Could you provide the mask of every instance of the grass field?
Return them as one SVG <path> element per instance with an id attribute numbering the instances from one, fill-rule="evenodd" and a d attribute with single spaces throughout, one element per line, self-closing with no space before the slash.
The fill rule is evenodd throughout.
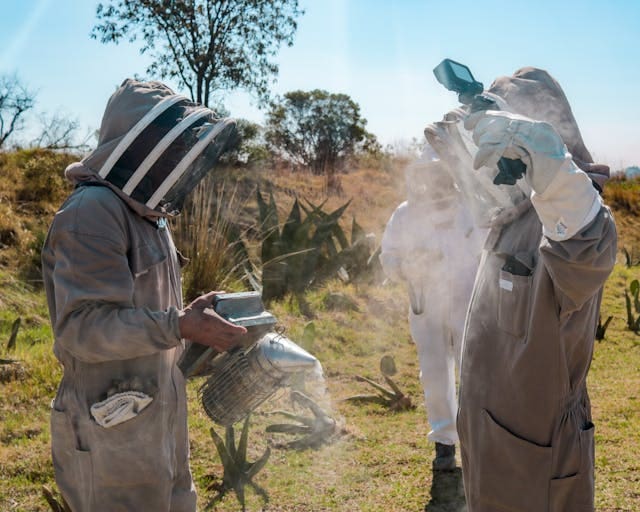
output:
<path id="1" fill-rule="evenodd" d="M 434 447 L 426 438 L 428 429 L 419 381 L 416 352 L 408 332 L 406 314 L 408 305 L 403 288 L 393 286 L 346 285 L 336 280 L 306 295 L 315 317 L 312 321 L 300 315 L 295 301 L 283 300 L 270 308 L 291 338 L 319 358 L 323 366 L 328 395 L 317 395 L 322 386 L 308 386 L 305 391 L 319 398 L 341 427 L 332 442 L 316 449 L 296 450 L 282 446 L 291 436 L 265 433 L 266 426 L 284 420 L 273 412 L 282 409 L 308 415 L 309 411 L 293 407 L 286 389 L 258 409 L 252 417 L 249 435 L 249 461 L 255 460 L 270 446 L 272 451 L 267 465 L 254 479 L 269 495 L 268 505 L 248 488 L 247 510 L 312 512 L 327 511 L 424 511 L 431 512 L 460 511 L 461 476 L 456 472 L 435 479 L 430 467 Z M 0 358 L 18 360 L 17 364 L 0 364 L 0 511 L 49 511 L 40 491 L 43 485 L 54 486 L 49 451 L 49 407 L 62 371 L 51 353 L 51 336 L 43 292 L 25 283 L 12 262 L 15 254 L 6 249 L 0 270 Z M 640 508 L 640 337 L 626 329 L 624 290 L 633 279 L 640 279 L 640 266 L 625 267 L 623 254 L 606 286 L 601 316 L 614 316 L 603 341 L 597 342 L 589 382 L 596 432 L 596 509 L 600 512 L 637 512 Z M 379 235 L 390 213 L 402 196 L 400 173 L 364 170 L 343 177 L 343 196 L 331 198 L 330 204 L 340 205 L 353 196 L 349 210 L 367 230 Z M 189 382 L 192 466 L 199 494 L 199 508 L 228 512 L 241 510 L 233 492 L 212 504 L 223 469 L 208 431 L 213 425 L 197 403 L 198 379 Z M 359 375 L 384 383 L 378 366 L 381 357 L 388 354 L 394 356 L 399 373 L 393 378 L 418 407 L 398 413 L 374 404 L 358 405 L 343 399 L 374 390 L 355 378 Z M 629 250 L 640 245 L 638 219 L 633 212 L 622 207 L 615 212 L 623 243 Z M 297 178 L 284 172 L 274 178 L 282 204 L 286 204 L 287 191 L 298 186 Z M 14 352 L 6 353 L 5 347 L 15 319 L 22 318 Z M 304 179 L 307 195 L 313 199 L 321 197 L 321 182 L 309 177 Z M 356 307 L 333 307 L 330 299 L 338 294 Z M 5 211 L 17 212 L 18 208 L 5 202 Z"/>

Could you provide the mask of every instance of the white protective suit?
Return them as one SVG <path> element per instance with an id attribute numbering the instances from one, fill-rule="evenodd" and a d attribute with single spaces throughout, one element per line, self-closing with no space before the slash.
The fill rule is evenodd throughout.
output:
<path id="1" fill-rule="evenodd" d="M 409 290 L 411 305 L 409 316 L 411 335 L 417 347 L 426 408 L 431 429 L 428 437 L 431 441 L 452 446 L 458 439 L 456 428 L 457 401 L 456 396 L 456 372 L 459 368 L 460 352 L 465 316 L 480 255 L 484 232 L 476 228 L 459 192 L 431 147 L 427 144 L 420 158 L 409 166 L 406 173 L 408 200 L 399 205 L 388 222 L 382 239 L 380 260 L 387 276 L 396 281 L 405 282 Z"/>
<path id="2" fill-rule="evenodd" d="M 59 490 L 74 512 L 152 511 L 157 512 L 194 512 L 196 496 L 188 461 L 187 410 L 185 382 L 177 363 L 184 349 L 179 320 L 182 303 L 179 261 L 160 202 L 174 208 L 212 165 L 224 147 L 224 138 L 235 128 L 232 120 L 216 120 L 213 111 L 196 105 L 157 82 L 143 83 L 127 79 L 109 100 L 102 122 L 98 147 L 81 162 L 71 165 L 64 173 L 77 187 L 55 215 L 42 251 L 43 278 L 55 340 L 54 353 L 65 369 L 51 412 L 51 436 L 54 473 Z"/>

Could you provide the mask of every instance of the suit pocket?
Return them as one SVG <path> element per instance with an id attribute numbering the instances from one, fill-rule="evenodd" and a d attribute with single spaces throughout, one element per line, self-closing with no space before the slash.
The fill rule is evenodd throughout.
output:
<path id="1" fill-rule="evenodd" d="M 170 446 L 167 446 L 165 433 L 166 423 L 161 413 L 160 400 L 155 399 L 134 418 L 106 429 L 91 420 L 88 425 L 91 458 L 96 481 L 103 487 L 135 486 L 163 480 L 169 476 L 163 474 L 169 467 L 166 461 L 171 457 Z"/>
<path id="2" fill-rule="evenodd" d="M 161 263 L 167 259 L 167 256 L 164 252 L 161 247 L 153 245 L 143 245 L 135 248 L 130 251 L 129 262 L 132 274 L 135 280 L 147 274 L 153 267 Z"/>
<path id="3" fill-rule="evenodd" d="M 532 276 L 523 276 L 510 273 L 504 270 L 500 270 L 499 281 L 498 325 L 500 329 L 518 338 L 524 338 L 528 319 L 529 300 L 531 288 L 531 284 Z"/>
<path id="4" fill-rule="evenodd" d="M 550 482 L 549 512 L 563 512 L 567 511 L 578 512 L 593 512 L 594 506 L 594 425 L 590 422 L 585 428 L 580 430 L 579 441 L 580 464 L 578 473 L 561 478 L 554 478 Z"/>
<path id="5" fill-rule="evenodd" d="M 92 505 L 92 471 L 91 460 L 89 452 L 78 448 L 75 430 L 66 412 L 61 411 L 51 408 L 51 446 L 52 458 L 56 482 L 62 494 L 72 510 L 90 510 Z"/>
<path id="6" fill-rule="evenodd" d="M 539 512 L 547 510 L 548 494 L 548 487 L 552 457 L 551 447 L 539 445 L 518 436 L 496 422 L 488 411 L 483 410 L 482 421 L 483 444 L 479 455 L 479 459 L 472 469 L 473 477 L 477 486 L 475 490 L 481 502 L 495 510 L 516 510 L 520 512 Z"/>

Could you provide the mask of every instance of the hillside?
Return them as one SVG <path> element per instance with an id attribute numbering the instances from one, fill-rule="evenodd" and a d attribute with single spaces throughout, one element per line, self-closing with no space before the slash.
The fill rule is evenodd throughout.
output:
<path id="1" fill-rule="evenodd" d="M 264 432 L 267 426 L 284 421 L 278 409 L 308 416 L 309 410 L 293 406 L 285 390 L 259 408 L 250 421 L 248 460 L 255 461 L 270 446 L 270 460 L 254 480 L 269 494 L 269 506 L 249 488 L 247 492 L 247 510 L 314 512 L 460 511 L 460 473 L 434 478 L 431 470 L 432 444 L 428 440 L 415 348 L 408 333 L 406 294 L 402 287 L 343 283 L 336 280 L 306 294 L 314 319 L 303 317 L 295 300 L 282 300 L 269 308 L 286 329 L 286 335 L 321 360 L 326 381 L 305 390 L 316 397 L 324 385 L 329 392 L 321 402 L 339 423 L 340 433 L 331 444 L 303 451 L 285 447 L 291 436 Z M 35 151 L 0 156 L 0 358 L 18 361 L 0 366 L 0 511 L 49 511 L 41 493 L 42 485 L 53 485 L 49 448 L 48 408 L 62 373 L 51 352 L 51 336 L 44 297 L 37 281 L 38 248 L 53 214 L 68 190 L 60 172 L 73 157 Z M 640 266 L 626 267 L 622 247 L 626 247 L 633 262 L 640 259 L 639 182 L 614 181 L 606 191 L 619 227 L 619 262 L 605 289 L 602 317 L 613 316 L 604 340 L 597 343 L 589 383 L 596 427 L 596 507 L 599 512 L 634 512 L 640 509 L 640 418 L 638 414 L 640 382 L 640 338 L 626 329 L 624 291 L 632 280 L 640 278 Z M 343 219 L 346 227 L 354 216 L 363 229 L 379 237 L 392 210 L 404 197 L 402 164 L 398 161 L 381 168 L 361 169 L 342 176 L 342 194 L 325 197 L 322 177 L 285 171 L 231 171 L 248 218 L 256 214 L 255 186 L 274 193 L 283 220 L 296 194 L 318 204 L 326 199 L 327 212 L 351 200 Z M 213 503 L 223 469 L 208 430 L 213 426 L 220 435 L 224 432 L 205 416 L 198 402 L 199 378 L 189 383 L 192 466 L 198 490 L 200 509 L 229 512 L 241 509 L 232 493 Z M 355 377 L 365 376 L 383 384 L 378 362 L 383 355 L 393 355 L 399 372 L 392 378 L 418 407 L 397 413 L 375 404 L 359 405 L 343 399 L 375 391 Z M 16 318 L 21 318 L 15 350 L 7 353 L 5 347 Z"/>

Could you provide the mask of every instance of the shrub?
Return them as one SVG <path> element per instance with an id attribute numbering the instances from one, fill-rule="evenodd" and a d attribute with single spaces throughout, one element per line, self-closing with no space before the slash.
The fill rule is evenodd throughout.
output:
<path id="1" fill-rule="evenodd" d="M 24 163 L 21 181 L 17 191 L 17 200 L 37 203 L 44 205 L 57 206 L 71 192 L 71 186 L 64 178 L 64 169 L 78 157 L 73 155 L 46 150 L 33 150 L 24 152 L 27 157 Z"/>
<path id="2" fill-rule="evenodd" d="M 636 178 L 632 179 L 627 179 L 623 177 L 616 177 L 606 184 L 604 194 L 605 202 L 614 209 L 624 210 L 634 215 L 640 215 L 640 179 Z"/>

